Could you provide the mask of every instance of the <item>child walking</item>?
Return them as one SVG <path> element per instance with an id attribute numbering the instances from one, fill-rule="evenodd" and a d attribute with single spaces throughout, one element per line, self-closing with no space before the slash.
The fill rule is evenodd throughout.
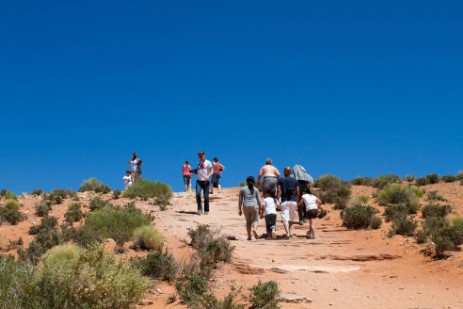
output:
<path id="1" fill-rule="evenodd" d="M 127 190 L 132 184 L 132 175 L 130 170 L 126 170 L 126 175 L 122 178 L 124 183 L 124 190 Z"/>
<path id="2" fill-rule="evenodd" d="M 269 191 L 265 193 L 264 205 L 264 209 L 261 210 L 261 218 L 264 218 L 264 211 L 265 213 L 265 218 L 267 233 L 267 240 L 272 239 L 276 239 L 276 227 L 277 207 L 279 204 L 278 200 L 275 197 L 275 191 Z"/>
<path id="3" fill-rule="evenodd" d="M 307 215 L 309 222 L 309 230 L 307 233 L 307 238 L 310 239 L 315 239 L 315 235 L 314 228 L 313 219 L 317 218 L 318 212 L 318 210 L 321 205 L 321 201 L 314 195 L 312 195 L 309 187 L 305 187 L 302 196 L 299 202 L 298 201 L 298 206 L 305 205 L 307 211 Z"/>

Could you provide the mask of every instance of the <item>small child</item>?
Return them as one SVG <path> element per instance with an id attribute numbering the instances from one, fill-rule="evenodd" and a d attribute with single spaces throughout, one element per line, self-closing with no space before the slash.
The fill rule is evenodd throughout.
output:
<path id="1" fill-rule="evenodd" d="M 126 175 L 122 178 L 124 182 L 124 190 L 127 190 L 132 184 L 132 175 L 130 170 L 126 170 Z"/>
<path id="2" fill-rule="evenodd" d="M 276 228 L 277 206 L 279 206 L 279 202 L 275 197 L 275 191 L 268 191 L 265 195 L 264 203 L 264 207 L 261 211 L 260 217 L 264 219 L 264 210 L 265 212 L 265 218 L 267 233 L 267 240 L 272 239 L 276 239 Z M 270 237 L 271 234 L 271 238 Z"/>
<path id="3" fill-rule="evenodd" d="M 303 194 L 300 201 L 298 202 L 298 206 L 305 205 L 307 212 L 307 216 L 309 221 L 310 227 L 309 225 L 309 230 L 307 233 L 307 238 L 311 239 L 315 239 L 315 237 L 313 219 L 317 218 L 318 212 L 318 210 L 321 205 L 321 201 L 314 195 L 312 195 L 309 187 L 306 187 L 303 192 Z"/>

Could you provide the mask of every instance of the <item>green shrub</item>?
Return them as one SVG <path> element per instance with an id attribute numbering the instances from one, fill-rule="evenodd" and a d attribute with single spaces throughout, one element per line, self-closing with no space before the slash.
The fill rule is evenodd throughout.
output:
<path id="1" fill-rule="evenodd" d="M 212 231 L 210 226 L 206 224 L 199 224 L 195 229 L 189 228 L 187 230 L 188 236 L 189 236 L 191 240 L 189 244 L 194 248 L 197 249 L 204 246 L 207 241 L 213 237 L 213 231 Z"/>
<path id="2" fill-rule="evenodd" d="M 430 184 L 435 184 L 439 182 L 439 176 L 436 174 L 430 174 L 425 177 L 428 179 L 428 180 Z"/>
<path id="3" fill-rule="evenodd" d="M 171 188 L 167 185 L 163 183 L 159 182 L 154 182 L 146 180 L 142 180 L 135 183 L 123 192 L 123 196 L 129 198 L 134 198 L 139 197 L 146 201 L 150 198 L 157 198 L 169 201 L 173 196 Z"/>
<path id="4" fill-rule="evenodd" d="M 31 195 L 35 196 L 39 196 L 43 194 L 43 190 L 41 189 L 34 189 L 31 193 Z"/>
<path id="5" fill-rule="evenodd" d="M 457 181 L 458 179 L 458 177 L 457 176 L 449 175 L 444 175 L 446 176 L 442 176 L 441 180 L 447 183 L 451 183 Z"/>
<path id="6" fill-rule="evenodd" d="M 462 224 L 463 226 L 463 216 L 457 215 L 453 217 L 452 220 L 452 224 L 457 225 Z"/>
<path id="7" fill-rule="evenodd" d="M 271 309 L 275 309 L 280 308 L 278 304 L 279 291 L 278 284 L 274 281 L 269 281 L 263 283 L 259 281 L 257 285 L 254 286 L 250 289 L 251 293 L 249 299 L 251 303 L 251 307 L 249 308 L 256 309 L 265 308 Z"/>
<path id="8" fill-rule="evenodd" d="M 399 176 L 392 174 L 388 174 L 390 175 L 382 175 L 376 178 L 373 183 L 373 186 L 377 188 L 381 189 L 390 184 L 399 183 L 401 182 L 401 178 Z"/>
<path id="9" fill-rule="evenodd" d="M 115 200 L 120 198 L 121 192 L 120 190 L 114 190 L 113 193 L 113 199 L 115 199 Z"/>
<path id="10" fill-rule="evenodd" d="M 13 308 L 39 308 L 35 295 L 35 279 L 32 266 L 22 263 L 16 262 L 11 255 L 0 255 L 0 308 L 4 309 Z"/>
<path id="11" fill-rule="evenodd" d="M 342 215 L 343 225 L 344 226 L 350 229 L 365 229 L 370 227 L 372 218 L 373 218 L 374 214 L 379 212 L 375 208 L 362 204 L 355 204 L 357 205 L 350 206 L 345 209 Z"/>
<path id="12" fill-rule="evenodd" d="M 414 180 L 415 182 L 416 177 L 412 175 L 407 175 L 405 176 L 404 176 L 403 180 L 407 182 L 412 183 Z"/>
<path id="13" fill-rule="evenodd" d="M 238 295 L 239 294 L 241 289 L 236 290 L 235 288 L 232 288 L 232 291 L 222 300 L 217 299 L 212 293 L 208 293 L 203 297 L 202 304 L 203 308 L 226 309 L 243 309 L 246 307 L 245 306 L 236 302 L 235 299 Z"/>
<path id="14" fill-rule="evenodd" d="M 61 226 L 61 232 L 60 236 L 64 242 L 74 241 L 77 244 L 83 247 L 89 247 L 89 246 L 101 243 L 103 240 L 100 235 L 96 231 L 92 230 L 85 226 L 81 227 L 74 227 L 68 223 L 63 223 Z"/>
<path id="15" fill-rule="evenodd" d="M 427 243 L 428 239 L 428 236 L 425 231 L 424 231 L 421 230 L 416 233 L 416 239 L 418 244 L 420 244 Z"/>
<path id="16" fill-rule="evenodd" d="M 382 225 L 382 219 L 380 217 L 374 216 L 373 216 L 370 221 L 370 227 L 373 229 L 379 229 Z"/>
<path id="17" fill-rule="evenodd" d="M 394 217 L 392 226 L 392 230 L 393 230 L 395 234 L 398 234 L 406 236 L 413 236 L 415 230 L 417 226 L 416 222 L 409 219 L 408 219 L 406 215 L 402 215 L 404 216 L 398 216 Z"/>
<path id="18" fill-rule="evenodd" d="M 427 177 L 423 177 L 421 178 L 417 178 L 415 182 L 415 185 L 420 186 L 424 186 L 430 184 L 429 179 Z"/>
<path id="19" fill-rule="evenodd" d="M 17 250 L 21 261 L 29 261 L 34 264 L 37 264 L 44 253 L 55 246 L 61 244 L 62 240 L 56 228 L 41 228 L 38 232 L 34 240 L 30 244 L 26 251 L 21 250 Z"/>
<path id="20" fill-rule="evenodd" d="M 422 210 L 421 210 L 423 218 L 426 218 L 430 216 L 437 216 L 444 217 L 452 211 L 452 207 L 449 205 L 445 205 L 429 204 L 425 206 L 424 206 Z"/>
<path id="21" fill-rule="evenodd" d="M 35 214 L 40 217 L 42 217 L 47 216 L 50 210 L 52 209 L 51 204 L 49 201 L 44 200 L 37 203 L 34 208 L 35 208 Z"/>
<path id="22" fill-rule="evenodd" d="M 90 178 L 82 183 L 79 189 L 79 193 L 80 192 L 92 191 L 96 193 L 101 193 L 105 194 L 111 192 L 111 188 L 95 178 Z"/>
<path id="23" fill-rule="evenodd" d="M 18 201 L 17 195 L 15 193 L 8 191 L 4 189 L 5 190 L 2 194 L 1 196 L 6 200 L 11 200 Z"/>
<path id="24" fill-rule="evenodd" d="M 446 201 L 446 199 L 436 190 L 434 190 L 427 193 L 427 199 L 430 201 Z"/>
<path id="25" fill-rule="evenodd" d="M 198 254 L 201 259 L 201 267 L 208 267 L 214 265 L 219 262 L 230 262 L 234 248 L 226 238 L 222 236 L 216 238 L 212 238 L 206 243 L 204 247 L 199 247 Z"/>
<path id="26" fill-rule="evenodd" d="M 315 185 L 321 189 L 320 199 L 325 203 L 335 203 L 335 209 L 344 209 L 347 205 L 348 202 L 351 195 L 351 191 L 349 185 L 343 182 L 337 177 L 333 175 L 324 175 L 315 181 Z"/>
<path id="27" fill-rule="evenodd" d="M 167 206 L 169 205 L 169 199 L 171 198 L 165 195 L 163 195 L 155 198 L 154 198 L 153 202 L 155 205 L 159 205 L 161 211 L 163 211 L 167 210 Z"/>
<path id="28" fill-rule="evenodd" d="M 29 232 L 30 235 L 36 235 L 42 230 L 52 230 L 56 229 L 58 221 L 56 217 L 50 216 L 46 216 L 42 217 L 41 222 L 39 225 L 34 225 L 30 227 Z"/>
<path id="29" fill-rule="evenodd" d="M 209 282 L 209 278 L 203 274 L 199 273 L 187 274 L 182 280 L 177 281 L 175 286 L 179 296 L 182 302 L 191 308 L 202 308 L 202 304 L 201 306 L 203 296 L 207 293 L 209 287 L 208 282 Z"/>
<path id="30" fill-rule="evenodd" d="M 53 191 L 46 195 L 46 199 L 50 201 L 52 205 L 53 204 L 60 204 L 64 201 L 63 200 L 67 198 L 67 194 L 66 190 L 62 189 L 54 189 Z"/>
<path id="31" fill-rule="evenodd" d="M 105 208 L 88 213 L 84 227 L 99 234 L 101 238 L 112 238 L 120 245 L 131 239 L 134 231 L 137 227 L 151 224 L 152 218 L 149 216 L 144 214 L 133 206 L 127 205 L 127 207 L 121 207 Z"/>
<path id="32" fill-rule="evenodd" d="M 4 204 L 0 209 L 0 219 L 8 222 L 13 225 L 15 225 L 19 222 L 24 220 L 27 218 L 26 215 L 22 214 L 19 210 L 22 205 L 18 202 L 17 201 L 12 199 L 7 199 Z"/>
<path id="33" fill-rule="evenodd" d="M 320 218 L 324 218 L 328 214 L 327 210 L 326 210 L 322 208 L 320 208 L 318 212 L 317 218 L 322 219 Z"/>
<path id="34" fill-rule="evenodd" d="M 239 187 L 243 187 L 247 185 L 245 182 L 240 182 Z"/>
<path id="35" fill-rule="evenodd" d="M 146 258 L 139 261 L 138 260 L 136 264 L 141 270 L 142 275 L 147 276 L 159 280 L 172 282 L 176 280 L 178 273 L 179 266 L 172 254 L 166 251 L 164 252 L 152 252 L 147 255 Z"/>
<path id="36" fill-rule="evenodd" d="M 83 217 L 83 214 L 80 203 L 76 202 L 75 202 L 68 204 L 68 209 L 66 213 L 65 214 L 65 218 L 67 222 L 71 223 L 80 221 Z"/>
<path id="37" fill-rule="evenodd" d="M 369 186 L 373 186 L 374 182 L 374 179 L 370 177 L 355 177 L 351 182 L 352 185 L 358 185 Z"/>
<path id="38" fill-rule="evenodd" d="M 420 206 L 419 201 L 418 195 L 417 188 L 413 186 L 403 186 L 399 184 L 391 184 L 386 186 L 378 192 L 377 200 L 378 204 L 383 206 L 398 205 L 402 205 L 406 206 L 409 214 L 416 214 Z"/>
<path id="39" fill-rule="evenodd" d="M 162 235 L 154 226 L 150 225 L 145 225 L 135 229 L 133 234 L 134 236 L 135 242 L 134 244 L 135 248 L 138 248 L 150 250 L 162 250 L 162 248 L 164 243 L 164 239 Z"/>
<path id="40" fill-rule="evenodd" d="M 148 280 L 142 277 L 139 270 L 126 261 L 117 259 L 114 255 L 106 251 L 101 247 L 95 247 L 88 249 L 82 249 L 73 245 L 54 247 L 46 254 L 41 262 L 38 273 L 39 278 L 37 283 L 39 291 L 43 296 L 41 300 L 43 308 L 131 308 L 142 300 L 149 286 Z"/>
<path id="41" fill-rule="evenodd" d="M 103 200 L 99 197 L 94 197 L 90 202 L 89 207 L 91 211 L 93 211 L 98 210 L 110 205 L 111 204 L 107 201 Z"/>

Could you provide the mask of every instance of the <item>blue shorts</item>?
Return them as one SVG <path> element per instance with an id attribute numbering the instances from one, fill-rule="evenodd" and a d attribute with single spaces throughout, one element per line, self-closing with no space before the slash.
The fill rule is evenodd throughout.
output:
<path id="1" fill-rule="evenodd" d="M 183 176 L 184 183 L 185 185 L 189 185 L 191 182 L 191 176 Z"/>
<path id="2" fill-rule="evenodd" d="M 212 179 L 211 181 L 213 185 L 219 185 L 220 183 L 221 174 L 219 173 L 215 173 L 212 175 Z"/>

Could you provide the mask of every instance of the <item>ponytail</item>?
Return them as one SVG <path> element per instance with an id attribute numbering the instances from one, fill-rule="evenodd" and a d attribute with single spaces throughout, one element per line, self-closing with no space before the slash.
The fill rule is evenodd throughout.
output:
<path id="1" fill-rule="evenodd" d="M 247 184 L 248 187 L 252 195 L 253 193 L 254 195 L 254 186 L 253 186 L 255 182 L 255 180 L 253 176 L 248 176 L 246 180 Z"/>

